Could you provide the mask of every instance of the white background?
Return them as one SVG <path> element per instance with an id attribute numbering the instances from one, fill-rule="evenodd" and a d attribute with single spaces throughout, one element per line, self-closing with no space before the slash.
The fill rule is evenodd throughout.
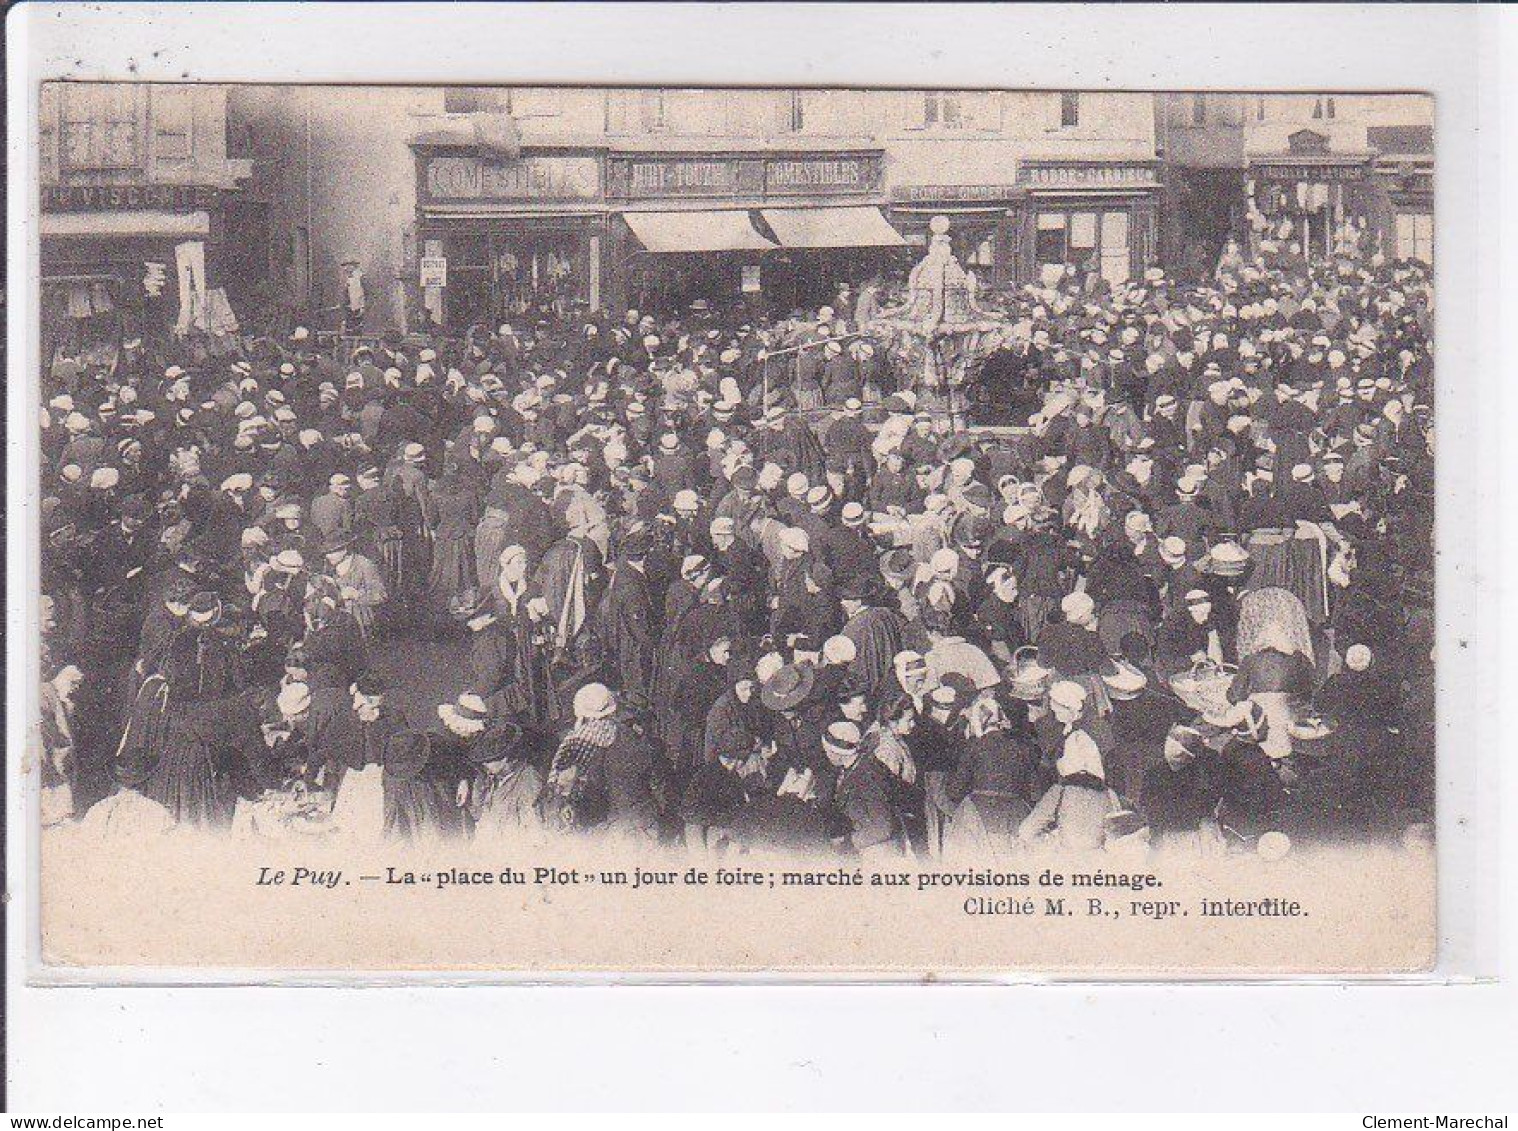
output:
<path id="1" fill-rule="evenodd" d="M 1499 937 L 1498 906 L 1513 910 L 1514 822 L 1499 826 L 1499 793 L 1511 802 L 1516 774 L 1498 772 L 1513 750 L 1502 648 L 1510 545 L 1512 357 L 1504 373 L 1497 348 L 1512 305 L 1512 252 L 1500 243 L 1500 186 L 1513 201 L 1518 133 L 1502 115 L 1499 55 L 1518 47 L 1518 22 L 1499 9 L 1462 7 L 1006 7 L 458 5 L 24 5 L 10 11 L 9 587 L 8 669 L 10 1094 L 12 1110 L 74 1111 L 742 1107 L 1483 1111 L 1518 1104 L 1518 992 L 1490 977 L 1514 970 L 1512 930 Z M 35 671 L 35 287 L 35 170 L 30 143 L 35 83 L 42 77 L 371 82 L 550 82 L 1182 89 L 1420 90 L 1436 94 L 1440 508 L 1441 972 L 1432 984 L 1355 986 L 663 987 L 34 989 L 23 985 L 34 918 L 28 817 L 17 778 L 20 744 L 37 711 L 20 673 Z"/>

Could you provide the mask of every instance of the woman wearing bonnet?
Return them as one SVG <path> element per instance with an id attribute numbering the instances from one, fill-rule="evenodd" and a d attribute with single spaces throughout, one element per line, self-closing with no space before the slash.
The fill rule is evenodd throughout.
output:
<path id="1" fill-rule="evenodd" d="M 1044 794 L 1018 828 L 1018 839 L 1027 845 L 1054 842 L 1064 851 L 1090 851 L 1103 848 L 1107 843 L 1109 817 L 1123 810 L 1122 802 L 1106 783 L 1101 753 L 1096 743 L 1086 731 L 1077 728 L 1066 735 L 1062 752 L 1056 764 L 1057 780 Z"/>

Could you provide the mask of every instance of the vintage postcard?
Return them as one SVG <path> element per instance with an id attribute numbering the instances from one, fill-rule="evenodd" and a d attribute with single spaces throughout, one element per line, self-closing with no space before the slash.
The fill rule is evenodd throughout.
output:
<path id="1" fill-rule="evenodd" d="M 1423 95 L 1334 92 L 246 85 L 44 82 L 39 107 L 37 458 L 40 718 L 28 763 L 39 846 L 42 980 L 131 970 L 979 976 L 1193 977 L 1411 973 L 1435 964 L 1433 100 Z"/>

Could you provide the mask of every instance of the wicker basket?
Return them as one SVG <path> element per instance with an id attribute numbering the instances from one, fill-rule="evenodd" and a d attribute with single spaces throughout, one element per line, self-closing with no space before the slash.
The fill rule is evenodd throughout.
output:
<path id="1" fill-rule="evenodd" d="M 1224 715 L 1233 707 L 1228 696 L 1238 669 L 1233 665 L 1215 663 L 1209 660 L 1200 660 L 1186 671 L 1173 676 L 1170 681 L 1171 691 L 1189 708 L 1203 715 Z"/>

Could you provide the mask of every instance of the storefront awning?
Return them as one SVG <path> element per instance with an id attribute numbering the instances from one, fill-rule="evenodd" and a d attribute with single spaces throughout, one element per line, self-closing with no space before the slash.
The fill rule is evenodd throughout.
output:
<path id="1" fill-rule="evenodd" d="M 753 227 L 746 210 L 655 212 L 627 212 L 624 217 L 633 233 L 647 251 L 654 253 L 678 253 L 771 250 L 776 246 Z"/>
<path id="2" fill-rule="evenodd" d="M 99 212 L 42 213 L 40 235 L 49 237 L 187 238 L 208 236 L 210 231 L 209 214 L 204 211 L 181 213 L 157 211 L 103 211 Z"/>
<path id="3" fill-rule="evenodd" d="M 785 247 L 803 248 L 888 247 L 904 246 L 905 241 L 876 207 L 838 207 L 829 208 L 764 209 L 761 214 Z"/>

